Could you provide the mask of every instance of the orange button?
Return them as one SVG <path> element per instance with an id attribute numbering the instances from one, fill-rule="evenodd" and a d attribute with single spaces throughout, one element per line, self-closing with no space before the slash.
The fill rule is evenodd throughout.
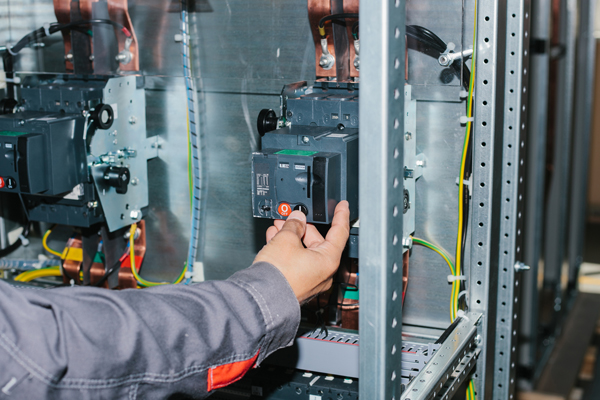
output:
<path id="1" fill-rule="evenodd" d="M 283 202 L 279 204 L 278 209 L 278 213 L 282 216 L 286 217 L 290 215 L 292 211 L 292 209 L 290 205 L 287 203 Z"/>
<path id="2" fill-rule="evenodd" d="M 5 184 L 5 182 L 3 178 L 1 176 L 0 179 L 0 188 L 4 188 Z"/>

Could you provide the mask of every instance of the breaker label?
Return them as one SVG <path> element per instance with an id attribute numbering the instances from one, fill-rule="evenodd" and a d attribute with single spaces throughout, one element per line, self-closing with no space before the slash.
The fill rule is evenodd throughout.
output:
<path id="1" fill-rule="evenodd" d="M 269 186 L 269 164 L 260 163 L 255 165 L 254 169 L 255 173 L 256 195 L 261 196 L 269 196 L 270 187 Z"/>

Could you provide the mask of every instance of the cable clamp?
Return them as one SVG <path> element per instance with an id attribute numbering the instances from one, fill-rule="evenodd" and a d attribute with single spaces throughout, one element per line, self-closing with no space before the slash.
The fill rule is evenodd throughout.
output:
<path id="1" fill-rule="evenodd" d="M 447 278 L 449 283 L 452 283 L 456 281 L 465 281 L 466 279 L 465 275 L 461 275 L 457 276 L 453 275 L 448 275 L 448 277 Z"/>
<path id="2" fill-rule="evenodd" d="M 47 37 L 51 35 L 50 30 L 49 32 L 50 25 L 51 24 L 47 22 L 43 24 L 43 27 L 45 34 Z"/>
<path id="3" fill-rule="evenodd" d="M 21 241 L 22 246 L 26 247 L 27 246 L 28 246 L 30 242 L 29 241 L 26 237 L 21 234 L 20 233 L 19 238 Z"/>
<path id="4" fill-rule="evenodd" d="M 467 122 L 472 122 L 474 121 L 474 117 L 460 116 L 459 121 L 462 125 L 467 124 Z"/>
<path id="5" fill-rule="evenodd" d="M 468 292 L 466 290 L 462 290 L 464 291 L 459 292 L 457 299 L 458 302 L 462 296 L 463 297 L 464 296 L 466 301 L 468 302 Z"/>

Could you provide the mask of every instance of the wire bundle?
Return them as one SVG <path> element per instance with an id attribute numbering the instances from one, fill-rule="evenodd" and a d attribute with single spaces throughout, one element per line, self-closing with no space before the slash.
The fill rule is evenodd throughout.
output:
<path id="1" fill-rule="evenodd" d="M 15 55 L 25 47 L 31 43 L 40 40 L 40 39 L 62 30 L 80 30 L 80 27 L 87 25 L 100 24 L 109 24 L 120 29 L 127 38 L 132 36 L 130 31 L 125 27 L 123 25 L 108 19 L 93 19 L 91 20 L 85 20 L 73 22 L 65 24 L 54 23 L 47 27 L 42 27 L 35 30 L 26 35 L 22 38 L 13 46 L 8 49 L 10 54 Z M 89 32 L 85 31 L 83 32 L 87 33 Z"/>

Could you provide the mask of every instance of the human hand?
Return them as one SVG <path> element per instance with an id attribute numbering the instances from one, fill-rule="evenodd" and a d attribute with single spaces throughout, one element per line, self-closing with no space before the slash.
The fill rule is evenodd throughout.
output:
<path id="1" fill-rule="evenodd" d="M 286 220 L 275 220 L 274 224 L 266 231 L 267 244 L 257 255 L 254 262 L 264 261 L 270 263 L 280 270 L 287 280 L 301 304 L 315 295 L 324 291 L 331 287 L 333 276 L 339 266 L 341 256 L 349 236 L 349 219 L 350 213 L 347 201 L 342 201 L 336 207 L 331 227 L 324 239 L 315 226 L 306 223 L 306 216 L 300 211 L 293 211 Z M 302 243 L 306 245 L 305 249 Z"/>

